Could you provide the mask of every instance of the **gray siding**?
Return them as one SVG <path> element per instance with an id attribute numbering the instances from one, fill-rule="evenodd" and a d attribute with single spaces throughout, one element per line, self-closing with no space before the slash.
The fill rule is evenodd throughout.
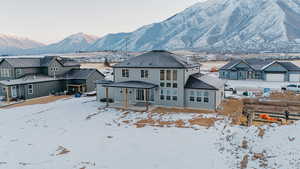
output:
<path id="1" fill-rule="evenodd" d="M 53 60 L 49 65 L 47 69 L 48 73 L 49 76 L 60 75 L 62 75 L 71 70 L 71 69 L 80 68 L 80 66 L 68 67 L 63 67 L 57 60 Z M 57 67 L 58 69 L 58 71 L 54 71 L 52 70 L 51 72 L 51 67 Z"/>
<path id="2" fill-rule="evenodd" d="M 32 74 L 37 74 L 42 73 L 40 68 L 16 68 L 14 69 L 15 71 L 15 77 L 18 78 L 25 75 Z"/>
<path id="3" fill-rule="evenodd" d="M 33 86 L 34 91 L 33 94 L 28 94 L 28 88 L 29 84 L 24 85 L 23 92 L 24 90 L 25 95 L 25 99 L 29 99 L 38 97 L 47 96 L 51 94 L 51 93 L 64 92 L 62 91 L 66 90 L 65 83 L 64 81 L 48 81 L 50 82 L 34 83 Z"/>
<path id="4" fill-rule="evenodd" d="M 215 110 L 220 102 L 222 101 L 220 100 L 216 100 L 216 97 L 218 92 L 214 90 L 205 90 L 189 89 L 185 89 L 185 103 L 186 107 L 191 108 L 195 108 L 211 110 Z M 205 97 L 202 97 L 202 101 L 201 102 L 197 102 L 196 98 L 195 101 L 190 101 L 190 92 L 193 91 L 196 93 L 197 91 L 201 91 L 202 93 L 207 92 L 208 92 L 209 96 L 208 94 L 209 102 L 207 103 L 205 103 L 203 99 Z M 218 101 L 218 105 L 217 103 Z"/>
<path id="5" fill-rule="evenodd" d="M 178 87 L 176 88 L 168 88 L 164 87 L 164 88 L 159 87 L 158 90 L 155 90 L 154 97 L 154 104 L 159 105 L 172 106 L 176 106 L 183 107 L 184 105 L 184 97 L 185 73 L 185 69 L 152 69 L 154 68 L 146 69 L 130 68 L 129 71 L 129 76 L 128 78 L 124 77 L 122 77 L 122 69 L 120 68 L 114 68 L 115 82 L 127 81 L 131 81 L 133 80 L 138 81 L 142 81 L 152 83 L 158 85 L 160 85 L 161 81 L 160 80 L 160 70 L 177 70 L 177 81 L 168 81 L 166 80 L 163 82 L 168 83 L 177 83 Z M 177 92 L 177 96 L 178 100 L 174 101 L 160 100 L 160 93 L 161 89 L 167 90 L 171 90 L 171 94 L 175 89 Z M 141 78 L 141 70 L 148 70 L 149 72 L 149 77 L 147 78 Z M 134 100 L 136 99 L 132 96 Z"/>
<path id="6" fill-rule="evenodd" d="M 104 80 L 105 77 L 101 74 L 98 72 L 96 71 L 90 75 L 86 81 L 87 88 L 87 92 L 95 91 L 96 89 L 96 83 L 94 83 L 98 80 Z"/>
<path id="7" fill-rule="evenodd" d="M 0 69 L 6 68 L 4 69 L 9 69 L 9 77 L 5 77 L 1 76 L 1 73 L 0 76 L 0 80 L 6 80 L 13 79 L 16 77 L 14 76 L 15 74 L 13 67 L 5 60 L 4 61 L 0 63 Z"/>

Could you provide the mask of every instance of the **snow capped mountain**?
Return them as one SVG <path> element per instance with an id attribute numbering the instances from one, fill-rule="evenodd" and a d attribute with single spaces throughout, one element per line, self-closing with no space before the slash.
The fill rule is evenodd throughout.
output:
<path id="1" fill-rule="evenodd" d="M 40 47 L 44 46 L 44 44 L 31 40 L 27 38 L 23 38 L 15 36 L 10 35 L 0 34 L 0 54 L 2 55 L 9 54 L 9 53 L 24 49 L 26 49 Z"/>
<path id="2" fill-rule="evenodd" d="M 75 52 L 87 49 L 93 43 L 99 38 L 97 37 L 92 35 L 88 35 L 83 33 L 78 33 L 70 36 L 57 43 L 52 44 L 42 47 L 25 50 L 21 53 L 26 54 L 36 54 L 55 53 L 68 53 Z"/>
<path id="3" fill-rule="evenodd" d="M 192 49 L 216 51 L 232 51 L 255 52 L 264 50 L 273 51 L 300 50 L 300 0 L 210 0 L 203 3 L 198 3 L 182 12 L 175 15 L 162 22 L 148 25 L 141 28 L 133 32 L 128 33 L 110 34 L 96 41 L 88 50 L 96 50 L 125 49 L 127 44 L 129 50 L 134 51 L 161 49 L 173 50 L 178 49 Z"/>

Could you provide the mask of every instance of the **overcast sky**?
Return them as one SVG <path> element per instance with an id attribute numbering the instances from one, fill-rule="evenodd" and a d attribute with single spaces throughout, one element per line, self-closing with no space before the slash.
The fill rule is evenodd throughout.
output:
<path id="1" fill-rule="evenodd" d="M 175 14 L 196 3 L 205 0 L 1 0 L 0 11 L 0 33 L 9 34 L 25 37 L 45 43 L 51 43 L 60 40 L 69 35 L 80 32 L 102 36 L 108 33 L 125 32 L 132 31 L 144 25 L 163 20 Z"/>

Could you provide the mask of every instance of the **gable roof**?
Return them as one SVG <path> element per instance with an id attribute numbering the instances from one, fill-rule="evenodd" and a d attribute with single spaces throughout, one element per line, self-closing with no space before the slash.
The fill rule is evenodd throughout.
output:
<path id="1" fill-rule="evenodd" d="M 38 58 L 7 58 L 3 59 L 3 61 L 5 60 L 6 61 L 12 66 L 18 68 L 25 68 L 36 67 L 40 67 L 40 59 Z"/>
<path id="2" fill-rule="evenodd" d="M 174 54 L 170 52 L 161 50 L 156 50 L 154 51 L 148 52 L 138 56 L 132 58 L 121 63 L 117 64 L 112 67 L 117 68 L 186 68 L 199 66 L 199 64 L 191 63 L 185 60 L 181 57 Z"/>
<path id="3" fill-rule="evenodd" d="M 271 59 L 260 59 L 255 58 L 251 59 L 239 59 L 233 60 L 222 67 L 220 70 L 229 70 L 231 69 L 242 61 L 247 64 L 252 68 L 255 70 L 263 70 L 265 69 L 274 63 L 278 63 L 279 64 L 285 68 L 290 71 L 300 71 L 300 68 L 294 64 L 290 62 L 283 62 L 275 61 Z"/>
<path id="4" fill-rule="evenodd" d="M 71 69 L 71 70 L 67 72 L 64 76 L 66 79 L 77 79 L 84 80 L 88 79 L 91 74 L 92 76 L 92 73 L 97 72 L 103 76 L 104 78 L 104 75 L 96 69 Z"/>
<path id="5" fill-rule="evenodd" d="M 290 62 L 277 62 L 284 67 L 289 71 L 300 71 L 300 67 L 296 66 L 294 63 Z"/>
<path id="6" fill-rule="evenodd" d="M 190 89 L 197 89 L 214 90 L 218 90 L 224 86 L 224 81 L 221 80 L 217 78 L 212 77 L 208 75 L 205 75 L 197 73 L 198 74 L 191 75 L 186 83 L 185 88 Z"/>
<path id="7" fill-rule="evenodd" d="M 46 56 L 42 58 L 6 58 L 0 59 L 0 63 L 1 62 L 5 60 L 6 61 L 12 66 L 16 68 L 30 68 L 45 67 L 49 66 L 50 63 L 55 59 L 61 64 L 64 66 L 80 66 L 80 64 L 74 60 L 73 59 L 65 58 L 57 56 Z"/>

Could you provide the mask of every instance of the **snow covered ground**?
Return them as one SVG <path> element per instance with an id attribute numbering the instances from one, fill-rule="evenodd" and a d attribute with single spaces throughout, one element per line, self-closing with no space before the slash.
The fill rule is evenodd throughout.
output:
<path id="1" fill-rule="evenodd" d="M 248 128 L 237 126 L 231 126 L 228 119 L 218 121 L 214 127 L 181 128 L 171 127 L 155 127 L 147 126 L 143 128 L 137 128 L 132 124 L 138 120 L 147 117 L 147 113 L 123 112 L 112 109 L 99 109 L 102 105 L 96 102 L 94 97 L 89 98 L 77 98 L 65 99 L 43 105 L 35 105 L 10 109 L 1 109 L 0 128 L 0 168 L 11 169 L 166 169 L 170 168 L 175 169 L 231 169 L 240 168 L 240 162 L 248 157 L 247 168 L 262 168 L 291 169 L 300 169 L 300 149 L 299 138 L 300 123 L 289 126 L 264 126 L 265 133 L 262 137 L 258 136 L 261 130 L 255 127 Z M 180 119 L 187 120 L 196 116 L 196 114 L 169 114 L 158 117 L 163 119 L 174 120 Z M 208 119 L 217 115 L 207 115 Z M 125 123 L 124 120 L 130 120 L 130 123 Z"/>

